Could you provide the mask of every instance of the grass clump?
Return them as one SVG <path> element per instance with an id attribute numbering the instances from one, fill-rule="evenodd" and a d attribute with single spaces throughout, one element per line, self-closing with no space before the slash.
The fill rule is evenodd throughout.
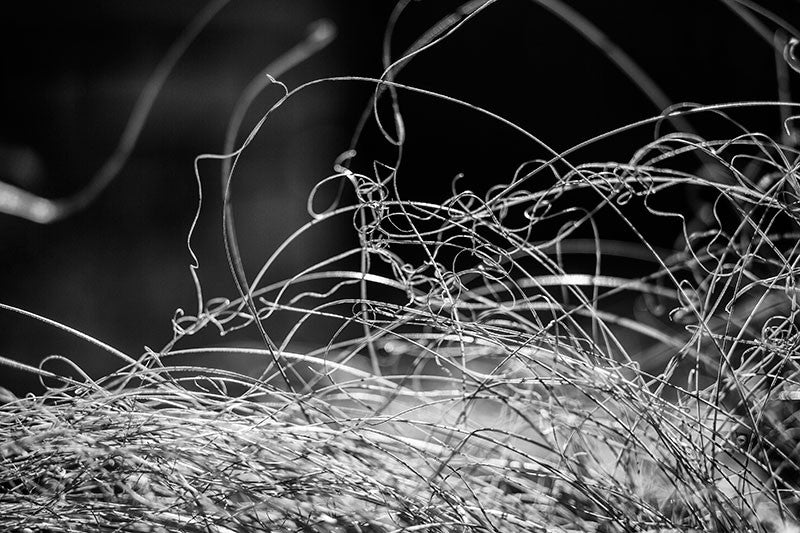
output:
<path id="1" fill-rule="evenodd" d="M 797 146 L 791 125 L 798 105 L 791 101 L 670 106 L 660 114 L 557 152 L 517 125 L 480 107 L 396 81 L 399 70 L 480 15 L 490 2 L 471 2 L 430 29 L 396 59 L 387 43 L 406 2 L 400 3 L 388 29 L 382 77 L 323 79 L 288 90 L 235 150 L 241 117 L 267 82 L 251 84 L 232 121 L 225 154 L 199 156 L 223 160 L 225 250 L 240 294 L 205 300 L 196 261 L 192 267 L 199 302 L 196 314 L 176 313 L 173 340 L 162 349 L 133 358 L 107 347 L 127 365 L 101 380 L 68 378 L 40 369 L 30 370 L 63 383 L 40 396 L 6 397 L 1 412 L 0 524 L 5 530 L 80 531 L 798 531 L 800 477 L 797 294 Z M 230 188 L 238 158 L 272 113 L 309 86 L 327 83 L 370 83 L 375 92 L 351 145 L 309 197 L 309 223 L 296 231 L 249 280 L 237 245 Z M 549 155 L 522 163 L 510 179 L 479 194 L 454 181 L 451 196 L 439 201 L 409 199 L 399 192 L 407 133 L 400 106 L 405 93 L 423 95 L 493 119 L 516 131 Z M 315 227 L 339 220 L 351 222 L 357 244 L 284 280 L 270 281 L 271 268 L 282 253 Z M 651 130 L 654 139 L 621 162 L 574 162 L 587 146 L 638 129 Z M 555 2 L 546 3 L 609 54 L 644 89 L 652 84 L 583 18 Z M 210 326 L 223 334 L 253 327 L 264 343 L 260 346 L 181 347 Z M 394 149 L 392 160 L 363 165 L 355 151 L 370 123 Z M 195 364 L 172 364 L 175 357 L 251 357 L 260 366 L 256 376 Z M 754 112 L 781 112 L 787 133 L 779 138 L 746 128 L 746 117 Z M 321 323 L 333 331 L 328 343 L 295 353 L 292 342 Z M 694 121 L 712 121 L 720 134 L 706 139 L 690 127 Z M 793 70 L 796 40 L 785 38 L 777 46 Z M 277 341 L 269 325 L 281 315 L 294 325 Z M 333 186 L 335 200 L 320 210 L 323 193 Z M 768 20 L 785 30 L 790 26 L 771 13 Z M 677 237 L 664 243 L 667 228 Z"/>

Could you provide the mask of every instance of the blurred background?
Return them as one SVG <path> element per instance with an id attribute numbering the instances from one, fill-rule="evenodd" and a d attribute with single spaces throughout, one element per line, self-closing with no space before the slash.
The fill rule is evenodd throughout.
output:
<path id="1" fill-rule="evenodd" d="M 44 226 L 0 214 L 0 301 L 64 323 L 138 357 L 146 345 L 157 350 L 172 337 L 170 320 L 178 307 L 194 313 L 195 301 L 185 240 L 197 204 L 193 160 L 199 153 L 220 152 L 232 107 L 248 81 L 268 63 L 301 39 L 312 21 L 329 18 L 339 29 L 333 44 L 281 78 L 290 88 L 317 77 L 350 75 L 379 76 L 382 33 L 395 2 L 364 0 L 232 0 L 200 35 L 179 62 L 158 97 L 131 158 L 116 179 L 90 207 L 64 221 Z M 166 50 L 205 2 L 194 0 L 86 0 L 67 2 L 35 1 L 9 3 L 0 22 L 3 80 L 0 84 L 0 179 L 44 197 L 63 197 L 82 188 L 114 149 L 139 92 Z M 601 53 L 537 1 L 500 1 L 439 46 L 417 58 L 397 81 L 459 97 L 514 121 L 557 150 L 661 111 Z M 672 101 L 708 103 L 778 99 L 775 52 L 721 2 L 628 2 L 623 0 L 571 1 L 562 4 L 577 9 L 641 65 Z M 332 173 L 334 159 L 345 150 L 371 88 L 364 83 L 322 84 L 300 94 L 272 117 L 241 160 L 234 189 L 237 229 L 247 271 L 251 276 L 287 235 L 309 219 L 304 203 L 314 183 Z M 428 97 L 400 95 L 409 138 L 400 192 L 433 200 L 444 198 L 456 173 L 466 173 L 464 186 L 483 192 L 495 183 L 508 182 L 520 163 L 548 155 L 521 135 L 477 114 Z M 96 376 L 115 368 L 119 362 L 87 343 L 34 320 L 4 311 L 0 313 L 0 355 L 32 365 L 51 353 L 68 356 Z M 206 298 L 236 295 L 222 250 L 218 162 L 202 162 L 206 205 L 194 238 Z M 347 219 L 338 227 L 330 224 L 287 252 L 270 275 L 271 282 L 285 277 L 355 241 Z M 410 3 L 398 26 L 394 50 L 403 50 L 460 3 L 428 0 Z M 652 127 L 616 137 L 577 154 L 572 162 L 624 160 L 653 136 Z M 0 366 L 0 382 L 19 394 L 38 389 L 37 379 L 26 373 Z M 373 127 L 359 150 L 362 171 L 387 148 Z M 281 93 L 272 87 L 258 98 L 244 124 L 247 131 Z M 774 136 L 780 129 L 778 110 L 751 117 L 749 125 Z M 324 343 L 326 332 L 310 332 L 306 343 Z M 782 16 L 799 21 L 796 3 Z M 664 235 L 663 246 L 676 236 Z"/>

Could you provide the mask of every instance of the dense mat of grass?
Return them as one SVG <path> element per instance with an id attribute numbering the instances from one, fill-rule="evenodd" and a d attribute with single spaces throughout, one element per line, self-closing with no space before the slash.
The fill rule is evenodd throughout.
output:
<path id="1" fill-rule="evenodd" d="M 197 158 L 223 160 L 225 250 L 240 294 L 206 300 L 196 262 L 191 266 L 199 299 L 196 313 L 176 313 L 172 343 L 134 358 L 103 345 L 126 366 L 101 380 L 57 376 L 44 369 L 28 369 L 59 385 L 41 396 L 5 397 L 0 413 L 0 527 L 15 531 L 798 531 L 800 476 L 797 435 L 798 369 L 798 152 L 793 122 L 798 104 L 789 101 L 673 105 L 657 115 L 558 152 L 510 120 L 465 102 L 394 81 L 402 67 L 480 15 L 491 2 L 469 2 L 397 57 L 387 45 L 383 77 L 319 79 L 285 93 L 248 136 L 238 135 L 242 114 L 274 77 L 257 77 L 244 94 L 231 121 L 225 153 Z M 237 244 L 230 191 L 237 160 L 272 113 L 308 86 L 333 83 L 369 84 L 376 90 L 362 123 L 376 125 L 394 150 L 394 159 L 372 164 L 346 151 L 309 197 L 309 220 L 252 275 L 245 273 Z M 408 199 L 399 193 L 405 138 L 401 101 L 412 92 L 500 122 L 550 155 L 520 164 L 514 175 L 479 195 L 453 182 L 451 196 L 436 202 Z M 316 226 L 345 220 L 358 244 L 283 280 L 272 280 L 270 266 Z M 650 144 L 632 147 L 628 160 L 574 163 L 583 148 L 639 128 L 653 133 Z M 662 98 L 642 71 L 575 12 L 557 2 L 545 2 L 608 53 L 657 102 Z M 191 347 L 192 336 L 208 328 L 227 334 L 243 328 L 257 328 L 264 344 L 257 346 Z M 331 36 L 323 24 L 309 40 L 266 71 L 274 76 L 306 57 Z M 306 329 L 322 324 L 334 331 L 328 344 L 296 353 L 290 348 Z M 749 130 L 747 116 L 778 111 L 784 118 L 784 136 Z M 209 357 L 251 357 L 256 376 L 204 365 Z M 796 39 L 776 40 L 787 76 L 797 68 Z M 269 321 L 280 314 L 296 325 L 278 340 L 269 335 Z M 710 122 L 721 135 L 706 139 L 691 128 L 696 121 Z M 653 244 L 668 230 L 680 235 L 671 247 Z M 789 24 L 761 13 L 781 34 L 792 33 Z M 176 357 L 192 357 L 197 365 L 172 364 Z M 351 149 L 359 147 L 360 127 Z"/>

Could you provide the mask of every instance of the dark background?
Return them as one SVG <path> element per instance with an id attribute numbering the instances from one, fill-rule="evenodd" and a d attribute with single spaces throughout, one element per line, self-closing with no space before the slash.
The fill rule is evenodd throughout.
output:
<path id="1" fill-rule="evenodd" d="M 320 76 L 380 75 L 380 40 L 393 3 L 368 0 L 232 0 L 196 41 L 170 76 L 152 111 L 138 145 L 125 169 L 91 207 L 67 220 L 46 227 L 0 214 L 0 301 L 63 322 L 137 357 L 146 345 L 158 350 L 171 336 L 170 318 L 179 306 L 193 313 L 194 295 L 185 240 L 195 207 L 196 189 L 192 163 L 196 154 L 221 151 L 226 124 L 236 98 L 255 73 L 302 37 L 309 22 L 325 16 L 336 24 L 340 33 L 332 45 L 281 79 L 291 87 Z M 46 197 L 61 197 L 81 188 L 113 150 L 139 91 L 166 49 L 204 3 L 192 0 L 83 0 L 76 2 L 15 2 L 5 7 L 0 23 L 1 84 L 0 94 L 0 178 Z M 557 150 L 660 111 L 598 51 L 572 29 L 532 1 L 500 1 L 437 48 L 420 57 L 397 80 L 464 99 L 515 121 Z M 571 3 L 641 64 L 674 102 L 708 103 L 776 99 L 775 52 L 721 2 L 611 0 L 580 2 Z M 243 158 L 234 189 L 240 243 L 250 275 L 289 233 L 308 220 L 304 202 L 313 183 L 331 173 L 334 158 L 346 148 L 370 87 L 353 83 L 318 86 L 300 95 L 275 114 Z M 443 198 L 457 172 L 466 172 L 466 185 L 479 190 L 509 179 L 520 162 L 547 155 L 517 133 L 461 108 L 417 95 L 403 95 L 403 109 L 409 136 L 401 189 L 412 197 Z M 0 311 L 0 355 L 33 365 L 49 353 L 68 356 L 97 375 L 119 363 L 90 345 L 36 321 Z M 217 162 L 203 164 L 206 205 L 194 240 L 207 297 L 235 295 L 222 250 Z M 353 241 L 345 220 L 340 228 L 331 226 L 291 250 L 272 273 L 276 281 Z M 398 28 L 396 50 L 401 50 L 459 3 L 428 0 L 411 3 Z M 576 155 L 572 162 L 625 160 L 654 133 L 649 129 L 619 136 Z M 0 381 L 19 393 L 37 388 L 35 378 L 0 366 Z M 772 135 L 780 128 L 777 110 L 748 117 L 748 125 Z M 278 97 L 274 88 L 260 97 L 248 118 L 248 126 Z M 385 148 L 372 129 L 362 150 L 363 161 Z M 313 345 L 326 340 L 311 333 L 306 341 Z M 798 20 L 796 9 L 785 18 Z"/>

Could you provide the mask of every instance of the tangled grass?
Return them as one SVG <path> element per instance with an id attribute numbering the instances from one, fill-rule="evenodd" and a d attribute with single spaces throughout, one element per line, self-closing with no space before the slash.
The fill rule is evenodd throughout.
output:
<path id="1" fill-rule="evenodd" d="M 127 365 L 101 380 L 60 376 L 41 368 L 29 370 L 62 383 L 41 396 L 5 397 L 0 410 L 0 526 L 8 531 L 760 531 L 800 531 L 800 489 L 797 271 L 798 253 L 798 151 L 793 123 L 798 104 L 789 101 L 670 106 L 663 113 L 557 153 L 514 123 L 465 102 L 396 82 L 399 70 L 495 2 L 470 2 L 435 26 L 395 60 L 387 43 L 383 77 L 324 79 L 288 90 L 235 150 L 242 111 L 232 119 L 226 154 L 199 156 L 223 160 L 225 247 L 240 294 L 231 298 L 204 299 L 196 258 L 191 268 L 199 296 L 197 313 L 177 312 L 169 345 L 135 359 L 102 345 Z M 308 203 L 310 219 L 248 279 L 236 241 L 230 186 L 238 159 L 273 111 L 311 84 L 372 83 L 376 92 L 350 149 L 335 163 L 335 172 L 315 186 Z M 399 104 L 404 92 L 416 92 L 492 117 L 551 152 L 551 157 L 522 163 L 511 179 L 481 195 L 453 184 L 452 196 L 436 203 L 403 198 L 397 185 L 406 134 Z M 358 245 L 308 267 L 287 280 L 267 281 L 276 258 L 316 226 L 350 220 Z M 631 129 L 652 129 L 655 140 L 635 150 L 626 162 L 571 163 L 580 149 Z M 359 171 L 355 149 L 366 122 L 373 121 L 397 152 L 393 162 L 374 162 L 370 172 Z M 178 347 L 209 327 L 223 334 L 256 327 L 264 342 L 260 347 Z M 174 357 L 251 357 L 263 370 L 256 376 L 206 366 L 171 364 Z M 290 352 L 293 341 L 318 324 L 334 325 L 330 343 L 298 353 Z M 784 136 L 748 130 L 745 117 L 754 112 L 782 112 Z M 542 2 L 591 36 L 589 23 L 557 2 Z M 295 326 L 278 342 L 270 334 L 270 320 L 288 315 Z M 781 41 L 786 73 L 797 68 L 796 39 Z M 700 119 L 714 122 L 723 136 L 705 139 L 688 125 Z M 252 85 L 239 104 L 244 111 L 273 76 Z M 738 6 L 746 16 L 761 15 L 787 32 L 792 28 L 778 17 Z M 622 60 L 620 65 L 645 89 L 650 86 L 639 70 Z M 670 227 L 679 236 L 672 246 L 654 245 Z M 320 194 L 336 189 L 335 202 L 320 210 Z M 407 2 L 399 3 L 393 25 Z"/>

